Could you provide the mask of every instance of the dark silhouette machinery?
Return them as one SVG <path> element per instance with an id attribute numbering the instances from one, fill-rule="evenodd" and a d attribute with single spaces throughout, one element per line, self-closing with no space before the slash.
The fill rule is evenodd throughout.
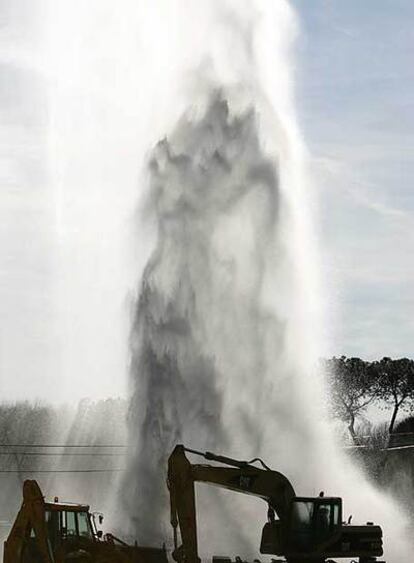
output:
<path id="1" fill-rule="evenodd" d="M 217 455 L 189 450 L 178 444 L 171 455 L 168 464 L 168 485 L 170 494 L 171 518 L 174 534 L 174 550 L 171 557 L 178 563 L 199 563 L 195 498 L 195 483 L 200 482 L 214 485 L 263 499 L 268 504 L 268 519 L 263 529 L 260 550 L 263 554 L 283 556 L 288 563 L 332 563 L 332 558 L 358 558 L 360 563 L 380 563 L 376 558 L 382 555 L 382 531 L 380 527 L 369 523 L 365 525 L 350 525 L 342 522 L 342 498 L 320 496 L 315 498 L 297 497 L 290 482 L 282 473 L 270 470 L 259 458 L 248 462 Z M 168 563 L 165 548 L 144 547 L 128 544 L 111 534 L 104 535 L 97 529 L 94 516 L 87 505 L 55 502 L 46 502 L 36 481 L 28 480 L 23 485 L 23 502 L 4 546 L 4 563 Z M 186 450 L 222 465 L 191 464 L 186 456 Z M 230 563 L 230 558 L 213 558 L 213 563 Z M 181 546 L 178 545 L 178 528 L 181 536 Z M 254 462 L 260 462 L 262 467 L 255 466 Z"/>
<path id="2" fill-rule="evenodd" d="M 90 513 L 88 505 L 55 502 L 51 503 L 46 502 L 36 481 L 26 480 L 23 487 L 23 502 L 4 546 L 4 563 L 168 563 L 165 549 L 129 545 L 110 534 L 103 535 L 96 527 L 94 515 Z"/>
<path id="3" fill-rule="evenodd" d="M 258 458 L 249 462 L 236 460 L 208 452 L 204 453 L 188 449 L 178 444 L 169 458 L 168 474 L 171 508 L 171 522 L 174 533 L 174 547 L 173 558 L 179 563 L 199 563 L 195 498 L 195 483 L 199 482 L 211 484 L 222 488 L 262 498 L 268 504 L 268 520 L 263 529 L 260 550 L 264 554 L 283 556 L 288 563 L 325 563 L 334 558 L 358 558 L 360 563 L 379 563 L 376 558 L 383 554 L 382 543 L 382 531 L 379 526 L 368 523 L 364 525 L 353 525 L 342 523 L 342 499 L 335 497 L 297 497 L 289 480 L 281 473 L 271 470 Z M 186 451 L 203 457 L 208 460 L 221 463 L 221 466 L 202 464 L 191 464 L 186 456 Z M 178 545 L 178 527 L 181 535 L 181 546 Z M 262 468 L 252 465 L 256 462 L 261 462 Z M 213 558 L 219 563 L 220 558 Z"/>

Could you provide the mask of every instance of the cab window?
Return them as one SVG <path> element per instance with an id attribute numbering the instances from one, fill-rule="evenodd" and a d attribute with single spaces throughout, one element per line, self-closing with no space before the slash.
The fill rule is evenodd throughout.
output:
<path id="1" fill-rule="evenodd" d="M 310 527 L 312 522 L 313 512 L 314 507 L 313 502 L 299 501 L 295 501 L 292 506 L 292 518 L 291 523 L 293 529 L 301 529 Z"/>
<path id="2" fill-rule="evenodd" d="M 79 536 L 83 537 L 92 538 L 92 531 L 91 529 L 89 520 L 88 515 L 86 512 L 81 512 L 77 513 L 78 522 L 78 526 Z"/>
<path id="3" fill-rule="evenodd" d="M 93 535 L 87 512 L 69 511 L 46 511 L 46 524 L 49 540 L 54 550 L 62 540 L 78 537 L 93 539 Z"/>
<path id="4" fill-rule="evenodd" d="M 321 504 L 317 507 L 316 518 L 316 528 L 320 535 L 325 535 L 329 532 L 331 525 L 331 506 L 326 504 Z"/>
<path id="5" fill-rule="evenodd" d="M 62 528 L 64 532 L 64 534 L 68 537 L 72 537 L 77 536 L 76 520 L 76 516 L 75 512 L 71 511 L 67 511 L 62 513 L 64 520 Z"/>
<path id="6" fill-rule="evenodd" d="M 315 521 L 316 533 L 319 540 L 326 538 L 333 533 L 336 527 L 340 524 L 339 519 L 339 508 L 338 504 L 332 503 L 324 503 L 322 502 L 315 507 Z"/>
<path id="7" fill-rule="evenodd" d="M 291 522 L 291 533 L 290 542 L 300 551 L 307 551 L 312 541 L 312 525 L 314 509 L 314 505 L 313 502 L 303 501 L 294 501 L 292 505 Z"/>
<path id="8" fill-rule="evenodd" d="M 334 504 L 333 507 L 333 526 L 335 527 L 340 525 L 341 524 L 340 517 L 340 508 L 338 504 Z"/>

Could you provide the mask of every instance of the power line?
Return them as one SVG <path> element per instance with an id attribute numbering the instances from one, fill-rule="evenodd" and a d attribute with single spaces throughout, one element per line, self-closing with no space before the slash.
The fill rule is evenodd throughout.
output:
<path id="1" fill-rule="evenodd" d="M 107 473 L 122 472 L 126 470 L 122 469 L 103 469 L 81 470 L 25 470 L 0 470 L 0 474 L 11 474 L 34 473 Z"/>
<path id="2" fill-rule="evenodd" d="M 8 452 L 0 451 L 0 456 L 13 455 L 38 456 L 76 456 L 97 457 L 108 456 L 119 457 L 123 455 L 122 453 L 114 453 L 110 452 L 96 453 L 97 452 L 86 453 L 72 452 L 74 453 L 64 452 L 34 452 L 16 451 L 12 451 Z"/>
<path id="3" fill-rule="evenodd" d="M 0 447 L 9 447 L 42 448 L 124 448 L 129 447 L 125 444 L 106 444 L 102 445 L 98 444 L 95 445 L 91 444 L 7 444 L 1 443 Z"/>

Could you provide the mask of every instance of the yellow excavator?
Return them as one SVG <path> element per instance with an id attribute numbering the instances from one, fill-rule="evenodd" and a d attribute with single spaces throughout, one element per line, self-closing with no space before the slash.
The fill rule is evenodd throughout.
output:
<path id="1" fill-rule="evenodd" d="M 383 555 L 381 527 L 369 522 L 365 525 L 354 525 L 342 522 L 342 499 L 337 497 L 325 497 L 322 492 L 318 498 L 298 497 L 289 481 L 283 474 L 269 469 L 263 461 L 257 458 L 248 462 L 234 459 L 208 452 L 204 453 L 177 445 L 169 458 L 168 467 L 168 484 L 170 495 L 171 520 L 174 536 L 174 549 L 172 556 L 177 563 L 199 563 L 195 495 L 195 482 L 206 483 L 263 499 L 268 504 L 267 521 L 263 528 L 260 549 L 261 554 L 283 556 L 288 563 L 333 563 L 331 558 L 358 558 L 359 563 L 384 563 L 376 559 Z M 187 457 L 186 452 L 197 455 L 222 465 L 191 464 Z M 229 558 L 213 557 L 213 563 L 231 563 Z M 178 527 L 181 535 L 181 545 L 178 545 Z M 257 462 L 261 463 L 261 468 L 253 464 Z"/>
<path id="2" fill-rule="evenodd" d="M 260 459 L 241 461 L 207 452 L 203 453 L 177 445 L 168 460 L 168 484 L 170 495 L 171 521 L 174 534 L 174 550 L 171 557 L 178 563 L 200 563 L 198 552 L 195 495 L 195 482 L 203 482 L 263 499 L 268 505 L 268 520 L 263 528 L 260 550 L 263 554 L 283 556 L 287 563 L 333 563 L 331 558 L 358 558 L 360 563 L 384 563 L 377 560 L 382 554 L 382 529 L 370 523 L 359 526 L 342 523 L 342 502 L 341 498 L 320 496 L 316 498 L 297 497 L 290 482 L 283 474 L 269 469 Z M 3 563 L 168 563 L 166 548 L 146 547 L 128 544 L 111 534 L 103 535 L 97 528 L 95 518 L 88 505 L 59 502 L 57 498 L 52 502 L 46 502 L 38 484 L 33 480 L 26 480 L 23 487 L 23 502 L 4 546 Z M 199 455 L 222 465 L 191 464 L 185 452 Z M 213 557 L 213 563 L 230 563 L 230 558 Z M 178 545 L 178 527 L 181 535 L 181 546 Z M 256 467 L 255 462 L 261 463 L 263 467 Z"/>
<path id="3" fill-rule="evenodd" d="M 3 563 L 168 563 L 165 548 L 144 547 L 135 545 L 131 546 L 110 533 L 103 536 L 102 531 L 98 531 L 94 516 L 87 505 L 67 503 L 60 503 L 56 497 L 54 502 L 45 502 L 42 492 L 37 482 L 33 480 L 26 480 L 23 486 L 23 502 L 7 539 L 4 544 L 4 554 Z M 98 515 L 98 521 L 102 523 L 102 515 Z"/>

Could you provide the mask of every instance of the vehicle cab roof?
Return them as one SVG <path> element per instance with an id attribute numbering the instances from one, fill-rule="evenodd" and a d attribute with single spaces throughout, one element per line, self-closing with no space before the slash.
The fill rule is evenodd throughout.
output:
<path id="1" fill-rule="evenodd" d="M 320 496 L 316 497 L 296 497 L 293 499 L 294 501 L 313 502 L 317 501 L 320 502 L 333 502 L 337 503 L 338 502 L 342 502 L 342 498 L 340 497 L 335 497 Z"/>
<path id="2" fill-rule="evenodd" d="M 66 511 L 85 512 L 89 512 L 91 506 L 87 505 L 73 503 L 47 502 L 46 501 L 45 506 L 45 510 L 58 511 Z"/>

